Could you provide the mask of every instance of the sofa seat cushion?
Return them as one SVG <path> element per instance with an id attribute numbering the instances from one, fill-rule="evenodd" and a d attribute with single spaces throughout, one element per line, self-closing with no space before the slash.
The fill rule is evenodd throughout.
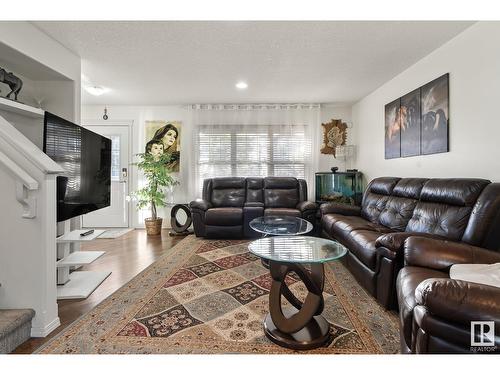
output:
<path id="1" fill-rule="evenodd" d="M 363 264 L 372 270 L 375 270 L 376 262 L 376 249 L 375 242 L 380 235 L 380 233 L 372 230 L 361 229 L 352 231 L 349 235 L 339 239 L 339 241 L 347 247 L 351 253 L 355 255 Z"/>
<path id="2" fill-rule="evenodd" d="M 327 233 L 331 234 L 332 227 L 334 223 L 340 219 L 340 217 L 344 217 L 343 215 L 335 214 L 326 214 L 321 216 L 321 223 L 322 227 Z"/>
<path id="3" fill-rule="evenodd" d="M 243 221 L 243 209 L 234 207 L 222 207 L 218 208 L 212 208 L 207 210 L 205 216 L 205 225 L 226 226 L 232 226 L 241 225 Z"/>
<path id="4" fill-rule="evenodd" d="M 447 273 L 427 268 L 406 266 L 399 272 L 396 285 L 400 319 L 400 328 L 402 331 L 402 336 L 406 342 L 406 345 L 411 349 L 413 310 L 416 304 L 415 295 L 415 291 L 418 285 L 423 281 L 430 278 L 449 278 Z"/>
<path id="5" fill-rule="evenodd" d="M 288 208 L 266 208 L 264 211 L 264 215 L 267 216 L 288 216 L 301 217 L 301 213 L 298 209 Z"/>

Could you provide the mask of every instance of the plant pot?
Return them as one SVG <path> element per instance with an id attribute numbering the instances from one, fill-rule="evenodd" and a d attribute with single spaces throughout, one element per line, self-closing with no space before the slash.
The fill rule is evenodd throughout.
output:
<path id="1" fill-rule="evenodd" d="M 145 220 L 145 224 L 147 235 L 159 235 L 161 234 L 162 224 L 162 218 L 153 219 L 151 218 L 146 218 Z"/>

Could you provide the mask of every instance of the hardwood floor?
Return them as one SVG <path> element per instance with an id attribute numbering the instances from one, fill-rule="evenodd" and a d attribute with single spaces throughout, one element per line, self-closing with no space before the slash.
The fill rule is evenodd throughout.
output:
<path id="1" fill-rule="evenodd" d="M 82 246 L 81 250 L 103 250 L 107 253 L 89 265 L 85 266 L 80 270 L 107 270 L 113 273 L 85 300 L 66 300 L 58 301 L 59 313 L 61 325 L 46 338 L 32 338 L 17 348 L 13 353 L 20 354 L 30 354 L 85 313 L 89 311 L 164 254 L 185 237 L 179 236 L 170 237 L 167 230 L 163 230 L 161 236 L 147 236 L 145 230 L 137 229 L 117 239 L 106 239 L 96 240 Z"/>

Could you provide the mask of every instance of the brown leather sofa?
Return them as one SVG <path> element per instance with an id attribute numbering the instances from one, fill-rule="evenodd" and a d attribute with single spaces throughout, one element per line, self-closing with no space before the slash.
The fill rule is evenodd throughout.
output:
<path id="1" fill-rule="evenodd" d="M 499 249 L 500 245 L 500 184 L 480 179 L 434 179 L 383 177 L 372 180 L 364 193 L 361 207 L 348 206 L 331 203 L 321 205 L 321 223 L 323 236 L 337 240 L 350 249 L 343 261 L 359 282 L 385 307 L 397 307 L 396 288 L 396 277 L 403 264 L 404 243 L 406 239 L 415 235 L 441 240 L 446 240 L 493 250 Z"/>
<path id="2" fill-rule="evenodd" d="M 404 267 L 399 273 L 397 280 L 397 290 L 400 312 L 401 353 L 470 353 L 477 349 L 481 352 L 500 352 L 500 288 L 449 278 L 449 269 L 454 264 L 472 263 L 487 264 L 500 262 L 500 253 L 462 243 L 418 237 L 410 237 L 404 243 Z M 471 321 L 495 321 L 495 345 L 475 347 L 471 346 Z M 476 341 L 481 343 L 479 334 Z"/>
<path id="3" fill-rule="evenodd" d="M 220 238 L 234 238 L 253 237 L 257 235 L 249 226 L 250 221 L 257 217 L 274 215 L 293 216 L 301 217 L 314 223 L 317 207 L 316 203 L 307 201 L 307 185 L 305 180 L 287 177 L 246 178 L 237 177 L 230 177 L 226 178 L 216 178 L 204 180 L 202 199 L 190 202 L 195 234 L 199 237 Z"/>

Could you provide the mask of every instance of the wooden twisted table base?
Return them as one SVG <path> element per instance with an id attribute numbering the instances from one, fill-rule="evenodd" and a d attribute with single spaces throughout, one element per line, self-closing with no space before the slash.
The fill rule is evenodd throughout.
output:
<path id="1" fill-rule="evenodd" d="M 331 339 L 329 323 L 320 315 L 323 310 L 324 302 L 322 293 L 324 285 L 324 272 L 323 263 L 311 264 L 310 271 L 302 265 L 294 263 L 285 263 L 269 261 L 270 271 L 273 280 L 269 298 L 269 312 L 264 319 L 264 330 L 267 337 L 276 344 L 288 348 L 298 350 L 305 350 L 325 346 Z M 308 290 L 308 294 L 303 303 L 292 294 L 285 282 L 285 278 L 290 271 L 294 271 L 300 278 Z M 285 297 L 293 307 L 283 309 L 281 305 L 281 296 Z"/>

